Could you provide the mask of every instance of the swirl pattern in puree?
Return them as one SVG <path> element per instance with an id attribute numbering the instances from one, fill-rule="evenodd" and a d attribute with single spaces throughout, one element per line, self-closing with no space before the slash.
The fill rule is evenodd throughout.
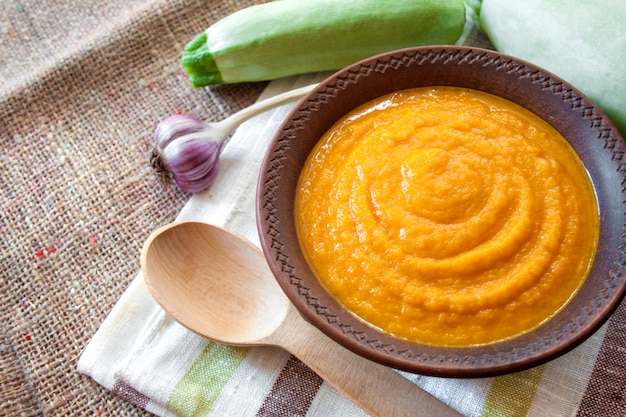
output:
<path id="1" fill-rule="evenodd" d="M 399 91 L 365 104 L 338 121 L 315 146 L 302 171 L 296 201 L 296 215 L 300 242 L 309 264 L 321 283 L 348 309 L 367 322 L 397 337 L 426 344 L 458 347 L 492 343 L 526 333 L 555 315 L 578 292 L 592 264 L 599 236 L 599 218 L 594 190 L 585 168 L 566 140 L 544 120 L 514 103 L 486 93 L 454 87 L 431 87 Z"/>

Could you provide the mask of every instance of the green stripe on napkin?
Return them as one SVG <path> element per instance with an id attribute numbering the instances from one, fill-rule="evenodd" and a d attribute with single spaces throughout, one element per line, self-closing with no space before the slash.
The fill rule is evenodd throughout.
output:
<path id="1" fill-rule="evenodd" d="M 205 415 L 212 409 L 214 402 L 248 353 L 249 348 L 232 347 L 210 342 L 197 358 L 184 376 L 176 385 L 169 397 L 166 407 L 171 411 L 185 417 L 197 417 Z"/>
<path id="2" fill-rule="evenodd" d="M 528 370 L 495 378 L 489 393 L 481 415 L 482 417 L 521 416 L 526 416 L 533 401 L 538 386 L 545 368 L 545 364 Z"/>

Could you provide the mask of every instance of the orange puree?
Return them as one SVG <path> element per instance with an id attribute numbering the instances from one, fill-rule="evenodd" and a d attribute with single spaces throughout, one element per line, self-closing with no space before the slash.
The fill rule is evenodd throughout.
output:
<path id="1" fill-rule="evenodd" d="M 316 145 L 301 174 L 296 202 L 296 216 L 301 246 L 317 278 L 345 307 L 367 322 L 402 339 L 440 346 L 466 346 L 491 343 L 520 335 L 544 323 L 566 305 L 583 283 L 593 261 L 599 234 L 598 208 L 593 188 L 584 166 L 565 139 L 545 121 L 518 105 L 487 93 L 452 87 L 431 87 L 400 91 L 365 104 L 338 121 Z"/>

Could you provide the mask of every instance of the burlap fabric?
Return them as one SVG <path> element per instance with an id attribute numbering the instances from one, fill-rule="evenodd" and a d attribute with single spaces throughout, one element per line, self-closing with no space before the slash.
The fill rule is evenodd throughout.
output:
<path id="1" fill-rule="evenodd" d="M 178 64 L 184 44 L 218 18 L 254 2 L 248 1 L 115 0 L 84 2 L 57 0 L 2 1 L 0 9 L 0 248 L 0 416 L 38 416 L 147 415 L 147 413 L 108 392 L 87 377 L 77 374 L 76 363 L 79 355 L 139 269 L 139 254 L 145 238 L 157 227 L 173 220 L 189 197 L 175 187 L 161 186 L 147 163 L 154 129 L 161 119 L 178 111 L 187 112 L 208 120 L 217 120 L 253 102 L 264 88 L 264 83 L 193 90 Z"/>

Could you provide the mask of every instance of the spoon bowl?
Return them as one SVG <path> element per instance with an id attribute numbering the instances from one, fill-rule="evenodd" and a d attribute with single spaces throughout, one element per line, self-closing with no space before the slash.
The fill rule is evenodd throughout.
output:
<path id="1" fill-rule="evenodd" d="M 213 341 L 240 346 L 269 345 L 280 346 L 298 358 L 339 391 L 373 416 L 461 416 L 458 413 L 390 368 L 368 360 L 340 346 L 302 318 L 275 281 L 261 250 L 248 241 L 222 228 L 199 222 L 185 222 L 167 225 L 152 233 L 144 245 L 141 257 L 141 265 L 146 284 L 158 303 L 178 321 L 191 330 Z"/>
<path id="2" fill-rule="evenodd" d="M 200 223 L 188 222 L 164 226 L 147 244 L 142 261 L 146 283 L 157 301 L 177 320 L 197 333 L 223 343 L 234 345 L 264 344 L 263 340 L 273 333 L 285 319 L 290 302 L 278 285 L 273 276 L 262 268 L 249 269 L 248 265 L 263 265 L 265 261 L 261 252 L 249 242 L 225 230 Z"/>

